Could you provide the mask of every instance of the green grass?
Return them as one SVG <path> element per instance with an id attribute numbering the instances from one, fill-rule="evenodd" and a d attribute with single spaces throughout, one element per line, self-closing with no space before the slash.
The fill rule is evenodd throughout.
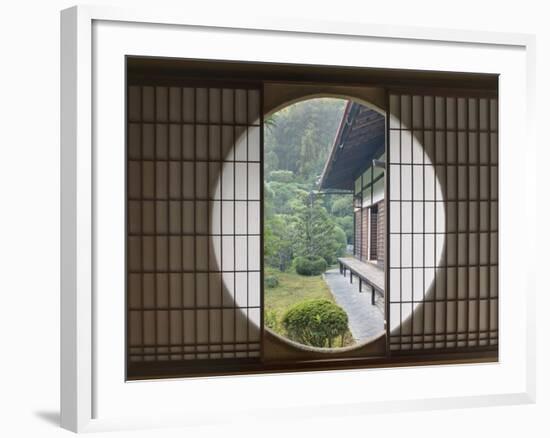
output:
<path id="1" fill-rule="evenodd" d="M 279 286 L 274 288 L 265 288 L 264 304 L 266 309 L 272 309 L 279 310 L 286 309 L 302 301 L 309 299 L 327 299 L 334 301 L 333 297 L 326 283 L 321 276 L 302 276 L 292 272 L 281 272 L 275 269 L 270 268 L 266 268 L 264 276 L 276 276 L 279 281 Z"/>
<path id="2" fill-rule="evenodd" d="M 265 268 L 265 276 L 276 276 L 279 281 L 279 286 L 272 288 L 264 287 L 264 301 L 265 323 L 271 329 L 282 336 L 287 337 L 281 322 L 283 316 L 287 310 L 296 304 L 309 299 L 327 299 L 335 303 L 335 301 L 329 288 L 322 276 L 303 276 L 299 275 L 294 272 L 281 272 L 275 269 L 269 268 Z M 355 342 L 351 334 L 348 330 L 343 339 L 343 346 L 353 345 Z M 335 339 L 332 346 L 342 346 L 342 339 Z"/>

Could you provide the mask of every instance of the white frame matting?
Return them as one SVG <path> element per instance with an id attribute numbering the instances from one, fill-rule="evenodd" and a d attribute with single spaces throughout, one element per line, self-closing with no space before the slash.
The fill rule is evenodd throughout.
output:
<path id="1" fill-rule="evenodd" d="M 536 285 L 534 267 L 524 255 L 533 253 L 536 240 L 535 216 L 529 214 L 531 208 L 518 208 L 518 204 L 535 205 L 535 170 L 528 159 L 536 154 L 532 122 L 534 104 L 534 37 L 527 35 L 384 26 L 361 23 L 283 21 L 269 17 L 228 21 L 218 16 L 194 16 L 182 11 L 130 10 L 105 7 L 79 6 L 62 11 L 61 18 L 61 221 L 61 425 L 73 431 L 87 431 L 232 422 L 250 418 L 303 417 L 496 405 L 534 402 L 535 393 L 534 298 Z M 499 74 L 500 177 L 499 362 L 488 364 L 433 366 L 125 382 L 124 358 L 124 69 L 125 55 L 157 56 L 331 65 L 494 73 Z M 330 403 L 323 397 L 331 393 Z"/>

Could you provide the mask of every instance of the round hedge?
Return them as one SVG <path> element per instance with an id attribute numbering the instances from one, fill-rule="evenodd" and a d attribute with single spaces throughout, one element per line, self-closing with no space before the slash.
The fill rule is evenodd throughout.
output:
<path id="1" fill-rule="evenodd" d="M 337 337 L 344 335 L 348 329 L 348 317 L 345 311 L 341 307 L 326 299 L 313 299 L 304 301 L 290 308 L 284 315 L 282 319 L 283 326 L 289 338 L 300 343 L 317 347 L 332 347 L 332 340 Z"/>
<path id="2" fill-rule="evenodd" d="M 315 257 L 311 258 L 305 257 L 296 257 L 294 262 L 296 271 L 299 275 L 310 276 L 319 275 L 326 271 L 328 266 L 326 260 L 321 257 Z"/>

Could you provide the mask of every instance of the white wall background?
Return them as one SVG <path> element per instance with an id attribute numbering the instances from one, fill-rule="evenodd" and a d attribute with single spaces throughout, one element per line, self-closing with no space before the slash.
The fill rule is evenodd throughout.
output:
<path id="1" fill-rule="evenodd" d="M 0 435 L 10 437 L 46 437 L 70 434 L 57 428 L 59 395 L 59 133 L 59 10 L 73 5 L 72 1 L 58 0 L 43 1 L 29 0 L 3 4 L 0 21 L 0 291 Z M 543 144 L 544 128 L 550 113 L 542 103 L 549 93 L 550 55 L 549 13 L 544 10 L 545 2 L 530 0 L 515 2 L 464 0 L 458 2 L 394 0 L 390 2 L 340 0 L 336 2 L 299 2 L 288 0 L 270 2 L 235 0 L 228 2 L 210 0 L 203 2 L 156 0 L 155 6 L 191 8 L 196 12 L 207 11 L 227 18 L 245 15 L 268 14 L 286 17 L 439 27 L 533 33 L 537 34 L 537 121 L 543 127 L 539 131 L 540 155 L 532 159 L 541 188 L 536 212 L 540 238 L 532 261 L 538 273 L 547 271 L 548 224 L 550 217 L 547 201 L 549 145 Z M 536 405 L 463 410 L 370 415 L 365 417 L 319 418 L 299 422 L 291 419 L 275 424 L 241 424 L 237 418 L 234 424 L 182 431 L 173 430 L 112 433 L 106 436 L 129 436 L 133 433 L 143 436 L 254 436 L 259 430 L 264 437 L 305 436 L 328 437 L 352 435 L 375 436 L 388 434 L 387 421 L 391 426 L 390 436 L 440 436 L 444 429 L 446 437 L 483 436 L 548 436 L 550 432 L 547 416 L 550 411 L 550 383 L 547 371 L 550 367 L 549 319 L 546 315 L 550 300 L 542 274 L 539 278 L 537 308 L 538 320 L 538 401 Z M 151 6 L 151 1 L 96 1 L 101 4 Z"/>

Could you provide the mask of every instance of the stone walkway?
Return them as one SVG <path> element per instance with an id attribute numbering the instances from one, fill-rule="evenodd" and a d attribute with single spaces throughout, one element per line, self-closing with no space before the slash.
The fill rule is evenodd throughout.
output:
<path id="1" fill-rule="evenodd" d="M 363 284 L 363 292 L 359 293 L 359 282 L 356 277 L 351 285 L 349 282 L 349 271 L 345 278 L 337 269 L 332 269 L 325 272 L 324 278 L 332 292 L 336 301 L 348 314 L 350 330 L 355 340 L 360 343 L 373 336 L 379 335 L 384 329 L 383 307 L 383 297 L 378 294 L 376 296 L 376 305 L 371 305 L 371 291 L 369 286 Z"/>

